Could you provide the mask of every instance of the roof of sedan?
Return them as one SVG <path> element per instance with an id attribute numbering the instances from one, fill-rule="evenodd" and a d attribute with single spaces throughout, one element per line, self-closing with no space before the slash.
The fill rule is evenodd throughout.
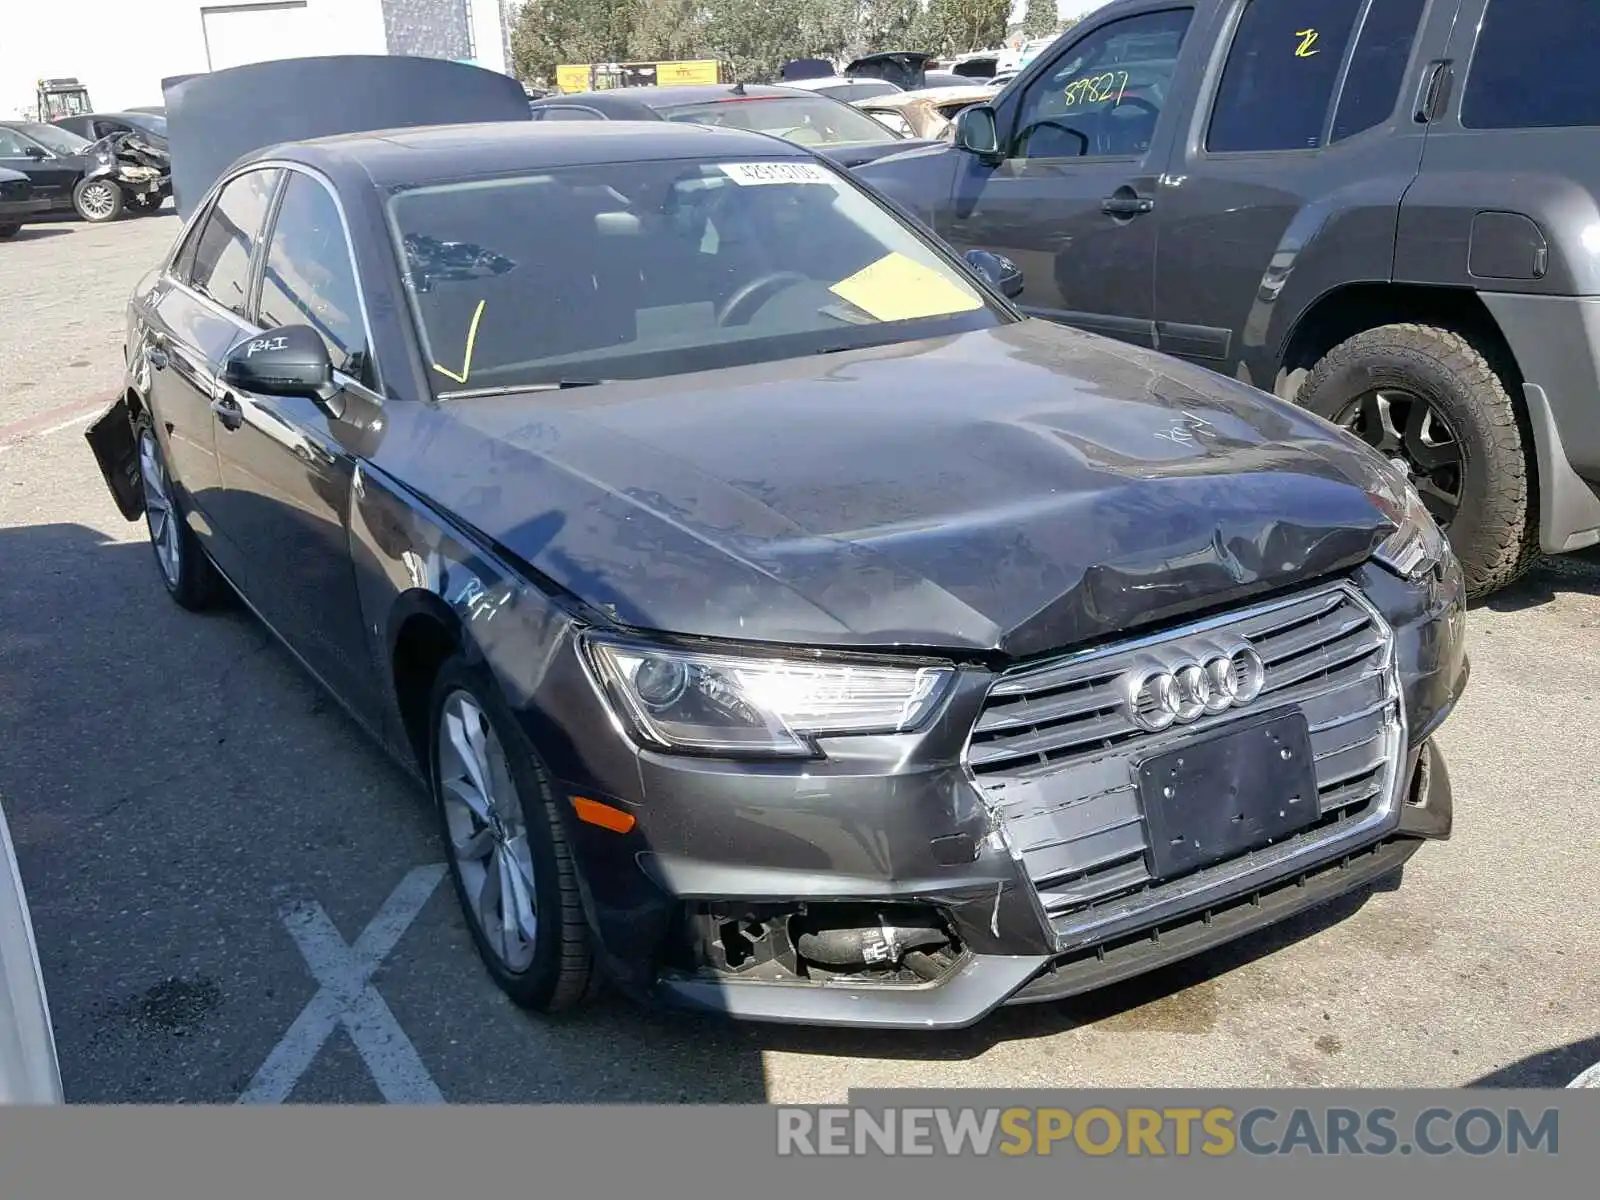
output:
<path id="1" fill-rule="evenodd" d="M 808 151 L 776 137 L 748 131 L 660 121 L 617 121 L 576 124 L 511 121 L 410 128 L 331 136 L 264 149 L 252 158 L 287 158 L 326 168 L 357 166 L 379 187 L 427 183 L 494 173 L 618 162 L 727 156 L 772 157 L 808 157 Z"/>

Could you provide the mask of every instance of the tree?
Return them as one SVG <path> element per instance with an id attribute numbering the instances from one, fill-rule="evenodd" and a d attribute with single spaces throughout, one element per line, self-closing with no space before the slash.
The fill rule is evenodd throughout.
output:
<path id="1" fill-rule="evenodd" d="M 707 33 L 707 17 L 702 0 L 635 0 L 629 43 L 630 58 L 642 61 L 671 61 L 701 57 Z"/>
<path id="2" fill-rule="evenodd" d="M 519 78 L 551 80 L 557 63 L 584 63 L 614 61 L 627 58 L 635 0 L 527 0 L 518 14 L 511 36 L 513 71 Z"/>
<path id="3" fill-rule="evenodd" d="M 847 57 L 852 58 L 877 50 L 909 49 L 922 50 L 914 35 L 924 14 L 922 0 L 862 0 L 855 16 L 854 28 L 847 49 Z"/>
<path id="4" fill-rule="evenodd" d="M 1059 21 L 1056 0 L 1028 0 L 1022 30 L 1027 38 L 1039 38 L 1049 36 L 1057 32 Z"/>
<path id="5" fill-rule="evenodd" d="M 917 28 L 919 47 L 942 56 L 947 56 L 1000 45 L 1006 37 L 1013 0 L 929 0 Z"/>

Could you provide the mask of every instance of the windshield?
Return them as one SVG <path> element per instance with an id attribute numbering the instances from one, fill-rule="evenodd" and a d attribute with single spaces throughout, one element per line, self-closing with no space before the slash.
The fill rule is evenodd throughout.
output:
<path id="1" fill-rule="evenodd" d="M 824 95 L 753 97 L 679 106 L 662 110 L 668 120 L 751 130 L 776 135 L 794 143 L 807 146 L 828 146 L 874 144 L 898 140 L 897 135 L 861 111 Z"/>
<path id="2" fill-rule="evenodd" d="M 956 333 L 1010 321 L 961 270 L 852 181 L 812 160 L 667 161 L 606 164 L 394 190 L 386 206 L 435 394 L 440 396 L 519 386 L 669 375 Z"/>
<path id="3" fill-rule="evenodd" d="M 166 117 L 152 114 L 127 114 L 124 118 L 128 124 L 144 132 L 165 138 L 167 134 Z"/>
<path id="4" fill-rule="evenodd" d="M 60 155 L 72 155 L 80 153 L 91 144 L 89 140 L 67 130 L 56 126 L 29 122 L 12 126 L 17 130 L 54 153 Z"/>

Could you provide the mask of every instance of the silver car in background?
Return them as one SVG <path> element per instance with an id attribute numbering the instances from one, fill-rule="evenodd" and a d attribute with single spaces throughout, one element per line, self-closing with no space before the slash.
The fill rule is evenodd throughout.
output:
<path id="1" fill-rule="evenodd" d="M 61 1104 L 63 1096 L 52 1023 L 34 935 L 14 848 L 4 811 L 0 809 L 0 914 L 0 1104 Z"/>

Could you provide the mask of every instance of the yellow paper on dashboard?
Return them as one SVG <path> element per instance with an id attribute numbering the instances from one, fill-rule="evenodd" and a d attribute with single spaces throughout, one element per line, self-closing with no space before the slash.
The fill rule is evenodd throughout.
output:
<path id="1" fill-rule="evenodd" d="M 951 315 L 973 311 L 982 307 L 982 301 L 935 271 L 898 252 L 892 252 L 862 270 L 832 286 L 832 292 L 877 320 L 883 322 Z"/>

